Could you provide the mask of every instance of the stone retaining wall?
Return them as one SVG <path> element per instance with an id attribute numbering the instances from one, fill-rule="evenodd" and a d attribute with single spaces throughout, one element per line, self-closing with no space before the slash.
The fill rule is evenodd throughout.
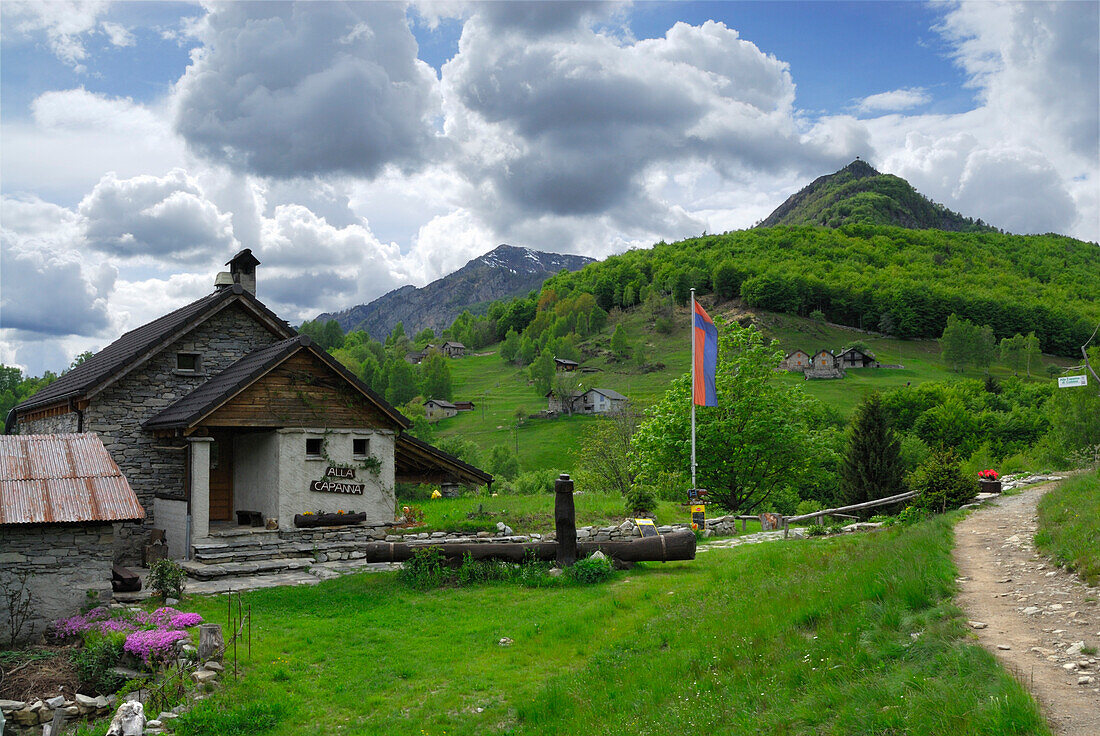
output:
<path id="1" fill-rule="evenodd" d="M 110 602 L 112 593 L 111 583 L 114 535 L 111 523 L 94 524 L 57 524 L 9 525 L 0 527 L 0 591 L 5 592 L 19 588 L 19 573 L 27 573 L 25 590 L 31 597 L 31 615 L 23 627 L 20 640 L 31 640 L 41 635 L 50 621 L 76 614 L 87 599 L 87 590 L 96 591 L 101 602 Z M 4 606 L 0 611 L 0 641 L 7 643 L 9 631 L 8 611 Z"/>

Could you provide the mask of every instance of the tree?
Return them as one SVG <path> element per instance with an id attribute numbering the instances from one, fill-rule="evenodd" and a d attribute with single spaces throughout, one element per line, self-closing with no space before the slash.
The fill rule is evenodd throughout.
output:
<path id="1" fill-rule="evenodd" d="M 972 337 L 973 325 L 967 320 L 961 320 L 953 312 L 948 318 L 940 340 L 942 358 L 953 370 L 960 371 L 972 360 L 971 352 L 973 342 Z"/>
<path id="2" fill-rule="evenodd" d="M 972 350 L 972 359 L 975 366 L 979 368 L 988 368 L 993 362 L 996 354 L 997 344 L 994 336 L 992 327 L 988 325 L 984 325 L 977 329 Z"/>
<path id="3" fill-rule="evenodd" d="M 423 349 L 426 345 L 434 340 L 436 336 L 433 329 L 429 328 L 425 328 L 415 334 L 414 343 L 418 349 Z"/>
<path id="4" fill-rule="evenodd" d="M 571 416 L 573 412 L 573 399 L 581 387 L 580 376 L 574 371 L 556 372 L 552 377 L 550 391 L 565 410 L 567 414 Z"/>
<path id="5" fill-rule="evenodd" d="M 957 508 L 976 496 L 979 489 L 977 479 L 963 473 L 958 456 L 950 449 L 934 450 L 928 459 L 917 468 L 909 477 L 909 486 L 918 493 L 911 503 L 916 507 L 929 511 L 941 513 L 948 510 Z"/>
<path id="6" fill-rule="evenodd" d="M 1027 375 L 1031 376 L 1030 370 L 1033 363 L 1037 366 L 1041 359 L 1040 343 L 1034 332 L 1030 332 L 1024 339 L 1023 348 L 1024 359 Z"/>
<path id="7" fill-rule="evenodd" d="M 1010 338 L 1002 338 L 999 346 L 1002 361 L 1016 376 L 1025 363 L 1026 338 L 1022 335 L 1018 333 Z"/>
<path id="8" fill-rule="evenodd" d="M 520 339 L 519 335 L 514 329 L 510 329 L 501 345 L 499 353 L 501 358 L 506 362 L 513 362 L 519 353 Z"/>
<path id="9" fill-rule="evenodd" d="M 733 323 L 719 327 L 720 360 L 716 382 L 718 407 L 697 407 L 698 485 L 709 490 L 711 499 L 720 507 L 734 513 L 748 513 L 793 490 L 805 475 L 817 471 L 830 455 L 823 435 L 808 425 L 812 402 L 799 388 L 775 381 L 776 369 L 784 356 L 776 341 L 768 345 L 755 327 L 742 328 Z M 689 373 L 673 381 L 663 399 L 650 410 L 632 439 L 632 467 L 639 483 L 655 483 L 670 471 L 690 477 L 690 377 Z"/>
<path id="10" fill-rule="evenodd" d="M 84 351 L 76 356 L 70 364 L 69 370 L 73 369 L 90 359 L 94 354 L 90 351 Z"/>
<path id="11" fill-rule="evenodd" d="M 712 276 L 713 290 L 721 297 L 728 300 L 739 296 L 741 283 L 744 279 L 744 274 L 731 259 L 721 263 L 716 267 Z"/>
<path id="12" fill-rule="evenodd" d="M 412 366 L 402 358 L 391 358 L 388 362 L 386 368 L 386 400 L 395 406 L 406 403 L 418 394 L 415 376 Z"/>
<path id="13" fill-rule="evenodd" d="M 444 399 L 450 401 L 453 397 L 452 381 L 448 361 L 437 350 L 431 350 L 428 355 L 421 363 L 421 373 L 423 381 L 423 394 L 430 399 Z"/>
<path id="14" fill-rule="evenodd" d="M 386 387 L 383 382 L 386 375 L 373 355 L 368 355 L 362 363 L 358 372 L 358 378 L 370 388 L 380 394 L 385 395 L 385 391 Z"/>
<path id="15" fill-rule="evenodd" d="M 534 383 L 536 391 L 541 395 L 544 395 L 550 391 L 552 381 L 555 375 L 555 366 L 553 358 L 549 352 L 543 351 L 531 365 L 529 369 L 529 376 Z"/>
<path id="16" fill-rule="evenodd" d="M 521 366 L 531 364 L 535 358 L 536 352 L 536 346 L 534 340 L 528 335 L 523 335 L 520 341 L 517 353 L 514 361 Z"/>
<path id="17" fill-rule="evenodd" d="M 616 328 L 611 339 L 610 348 L 615 357 L 622 359 L 629 357 L 631 349 L 626 332 L 621 323 L 616 326 Z"/>
<path id="18" fill-rule="evenodd" d="M 901 492 L 903 488 L 903 469 L 900 453 L 900 442 L 891 428 L 881 396 L 877 392 L 871 394 L 858 406 L 849 426 L 847 448 L 840 467 L 841 490 L 847 504 L 854 504 L 877 499 Z"/>
<path id="19" fill-rule="evenodd" d="M 585 429 L 577 459 L 577 467 L 581 469 L 577 474 L 578 485 L 586 489 L 626 495 L 635 483 L 635 473 L 630 464 L 630 444 L 642 416 L 629 405 L 626 409 L 596 422 Z"/>
<path id="20" fill-rule="evenodd" d="M 512 450 L 503 445 L 495 445 L 490 450 L 485 469 L 495 477 L 507 480 L 513 480 L 519 473 L 518 459 Z"/>

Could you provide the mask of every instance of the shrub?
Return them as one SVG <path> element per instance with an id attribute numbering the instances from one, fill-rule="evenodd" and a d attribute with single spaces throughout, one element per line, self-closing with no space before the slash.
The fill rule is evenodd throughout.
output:
<path id="1" fill-rule="evenodd" d="M 110 671 L 122 660 L 126 638 L 125 632 L 109 632 L 103 633 L 93 629 L 85 633 L 83 647 L 75 649 L 70 653 L 70 658 L 80 678 L 82 684 L 101 694 L 113 694 L 126 679 Z"/>
<path id="2" fill-rule="evenodd" d="M 613 572 L 613 567 L 610 559 L 602 555 L 595 554 L 587 558 L 576 561 L 568 570 L 569 577 L 576 582 L 587 584 L 602 582 L 611 576 Z"/>
<path id="3" fill-rule="evenodd" d="M 511 491 L 516 494 L 523 495 L 533 495 L 541 493 L 552 493 L 554 489 L 554 482 L 557 477 L 557 472 L 548 469 L 524 472 L 515 478 L 511 485 Z"/>
<path id="4" fill-rule="evenodd" d="M 811 499 L 806 499 L 799 502 L 797 506 L 795 515 L 803 515 L 816 512 L 823 508 L 819 501 Z"/>
<path id="5" fill-rule="evenodd" d="M 147 584 L 150 589 L 165 600 L 170 597 L 178 599 L 182 597 L 186 573 L 179 563 L 169 559 L 162 559 L 153 563 L 148 577 Z"/>
<path id="6" fill-rule="evenodd" d="M 445 566 L 445 559 L 443 551 L 439 546 L 426 546 L 414 551 L 413 556 L 403 564 L 400 576 L 405 583 L 415 588 L 426 589 L 441 586 L 447 578 Z"/>
<path id="7" fill-rule="evenodd" d="M 625 510 L 628 516 L 648 516 L 650 512 L 656 508 L 657 504 L 657 500 L 656 493 L 647 485 L 635 483 L 625 495 Z"/>
<path id="8" fill-rule="evenodd" d="M 811 537 L 823 536 L 827 534 L 827 530 L 826 527 L 820 524 L 812 524 L 807 527 L 807 534 Z"/>
<path id="9" fill-rule="evenodd" d="M 941 512 L 958 507 L 975 497 L 978 491 L 978 485 L 976 480 L 962 471 L 958 457 L 950 450 L 936 451 L 910 475 L 908 480 L 910 488 L 918 493 L 912 504 L 925 511 Z"/>

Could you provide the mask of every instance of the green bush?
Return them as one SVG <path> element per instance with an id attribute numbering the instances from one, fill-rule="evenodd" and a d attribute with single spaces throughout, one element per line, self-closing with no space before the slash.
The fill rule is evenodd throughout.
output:
<path id="1" fill-rule="evenodd" d="M 568 570 L 569 577 L 574 581 L 585 584 L 591 584 L 601 582 L 609 578 L 613 572 L 613 567 L 609 558 L 602 556 L 593 556 L 576 561 Z"/>
<path id="2" fill-rule="evenodd" d="M 625 511 L 628 516 L 648 516 L 657 506 L 657 497 L 652 488 L 647 485 L 635 483 L 625 495 Z"/>
<path id="3" fill-rule="evenodd" d="M 147 587 L 163 599 L 171 597 L 178 599 L 182 597 L 186 572 L 178 563 L 170 559 L 162 559 L 153 563 L 147 581 Z"/>
<path id="4" fill-rule="evenodd" d="M 795 515 L 803 515 L 816 512 L 824 508 L 819 501 L 812 499 L 806 499 L 799 502 L 796 508 Z"/>
<path id="5" fill-rule="evenodd" d="M 423 589 L 439 587 L 444 584 L 449 577 L 442 548 L 434 545 L 419 548 L 414 551 L 412 558 L 404 562 L 399 577 L 407 584 L 414 588 Z"/>
<path id="6" fill-rule="evenodd" d="M 807 534 L 811 537 L 824 536 L 828 533 L 826 527 L 820 524 L 812 524 L 807 527 Z"/>
<path id="7" fill-rule="evenodd" d="M 126 632 L 115 632 L 101 633 L 97 631 L 88 631 L 83 636 L 83 646 L 72 651 L 70 658 L 80 678 L 82 685 L 104 695 L 116 692 L 126 679 L 110 671 L 119 664 L 123 656 Z"/>
<path id="8" fill-rule="evenodd" d="M 506 486 L 506 490 L 519 495 L 533 495 L 543 493 L 552 493 L 554 489 L 554 482 L 559 475 L 553 470 L 549 469 L 521 472 L 510 485 Z"/>
<path id="9" fill-rule="evenodd" d="M 978 492 L 978 484 L 976 478 L 963 472 L 958 458 L 952 450 L 936 451 L 909 476 L 907 485 L 918 494 L 913 500 L 913 506 L 926 511 L 941 512 L 957 508 L 975 497 Z"/>

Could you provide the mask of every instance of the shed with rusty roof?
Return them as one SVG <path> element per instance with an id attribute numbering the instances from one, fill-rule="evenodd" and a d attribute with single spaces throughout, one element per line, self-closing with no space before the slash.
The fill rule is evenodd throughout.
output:
<path id="1" fill-rule="evenodd" d="M 115 523 L 143 520 L 145 513 L 127 480 L 98 437 L 89 433 L 0 436 L 0 588 L 12 594 L 18 603 L 28 602 L 25 617 L 19 615 L 20 607 L 0 606 L 0 635 L 5 641 L 14 627 L 17 640 L 29 639 L 40 634 L 50 620 L 75 614 L 91 592 L 104 602 L 110 601 Z"/>

